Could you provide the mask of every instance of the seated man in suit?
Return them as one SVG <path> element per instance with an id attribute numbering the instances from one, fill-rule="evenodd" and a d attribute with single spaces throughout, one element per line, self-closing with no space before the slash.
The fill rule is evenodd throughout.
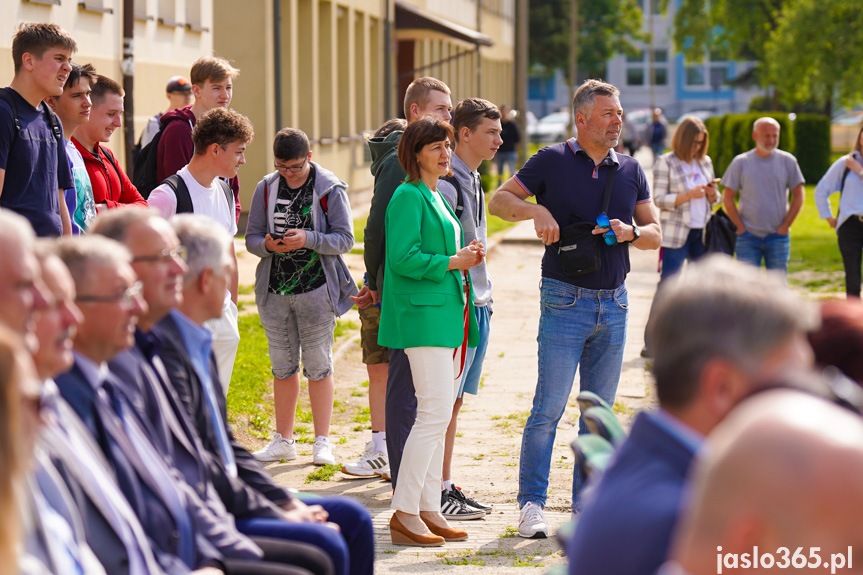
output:
<path id="1" fill-rule="evenodd" d="M 210 424 L 216 410 L 206 404 L 205 388 L 194 370 L 183 340 L 176 327 L 168 332 L 155 329 L 156 324 L 169 323 L 169 313 L 174 306 L 203 304 L 203 311 L 190 312 L 197 320 L 212 313 L 213 293 L 208 290 L 205 298 L 194 290 L 192 277 L 207 280 L 201 285 L 209 290 L 220 286 L 224 297 L 224 276 L 234 272 L 230 235 L 199 216 L 183 216 L 182 221 L 193 222 L 188 246 L 183 246 L 169 223 L 150 210 L 117 210 L 98 217 L 91 231 L 123 242 L 133 255 L 133 267 L 142 283 L 142 293 L 148 309 L 138 320 L 135 347 L 111 361 L 111 369 L 129 382 L 143 375 L 150 382 L 141 387 L 160 388 L 169 399 L 179 404 L 177 419 L 194 422 L 183 439 L 203 442 L 203 447 L 195 450 L 208 469 L 226 507 L 236 517 L 239 530 L 251 536 L 267 536 L 305 542 L 321 548 L 330 556 L 338 573 L 371 573 L 373 566 L 373 529 L 368 512 L 358 503 L 346 498 L 333 498 L 307 505 L 273 482 L 268 473 L 235 441 L 220 445 L 217 429 L 226 434 L 224 395 L 217 372 L 206 373 L 217 396 L 208 400 L 217 402 L 220 421 L 217 428 Z M 142 407 L 142 420 L 166 409 Z M 205 338 L 189 346 L 189 350 L 201 350 L 207 342 Z M 190 388 L 200 403 L 188 408 Z M 176 356 L 178 346 L 185 358 L 178 371 Z M 191 268 L 177 258 L 179 251 L 185 252 Z M 190 330 L 186 335 L 205 336 L 202 331 Z M 169 425 L 169 435 L 178 436 L 175 426 Z M 204 363 L 213 358 L 207 354 L 198 358 Z M 166 369 L 164 362 L 170 357 L 174 360 Z M 184 272 L 188 281 L 184 290 Z M 185 304 L 183 293 L 189 293 Z M 194 328 L 194 321 L 185 326 Z"/>
<path id="2" fill-rule="evenodd" d="M 213 494 L 214 488 L 204 477 L 201 482 L 190 485 L 175 467 L 170 453 L 163 452 L 151 441 L 146 424 L 134 411 L 135 396 L 133 390 L 108 370 L 106 363 L 123 350 L 133 345 L 137 319 L 146 309 L 128 251 L 124 246 L 107 238 L 91 235 L 58 242 L 58 252 L 74 279 L 77 303 L 84 318 L 74 338 L 74 363 L 71 370 L 56 379 L 60 392 L 82 420 L 98 444 L 116 476 L 121 490 L 140 521 L 156 552 L 157 559 L 165 572 L 183 574 L 202 569 L 224 569 L 231 573 L 261 574 L 268 573 L 296 574 L 308 571 L 291 567 L 293 549 L 285 541 L 257 538 L 254 542 L 237 531 L 232 518 Z M 315 570 L 319 573 L 331 573 L 328 563 Z"/>
<path id="3" fill-rule="evenodd" d="M 71 548 L 71 553 L 56 553 L 57 545 L 51 543 L 51 529 L 59 520 L 56 515 L 45 521 L 35 521 L 33 536 L 28 538 L 28 548 L 52 573 L 75 572 L 68 569 L 68 561 L 88 575 L 95 573 L 128 574 L 148 572 L 159 573 L 160 569 L 141 525 L 113 478 L 107 462 L 82 422 L 61 396 L 52 378 L 73 366 L 72 337 L 82 317 L 75 302 L 74 282 L 62 261 L 54 254 L 52 242 L 42 242 L 37 245 L 36 253 L 41 266 L 41 276 L 46 288 L 47 304 L 35 318 L 35 332 L 39 348 L 32 354 L 38 378 L 43 382 L 39 412 L 41 421 L 36 448 L 36 483 L 47 506 L 66 521 L 73 539 L 81 549 L 77 553 L 67 537 L 60 549 Z M 89 563 L 89 548 L 100 564 L 97 568 Z M 85 550 L 82 539 L 91 543 Z M 40 546 L 46 547 L 43 553 L 37 552 Z"/>
<path id="4" fill-rule="evenodd" d="M 694 263 L 685 274 L 679 276 L 656 307 L 651 336 L 655 346 L 653 367 L 660 409 L 637 415 L 629 436 L 620 448 L 579 516 L 574 536 L 568 549 L 571 574 L 608 573 L 631 575 L 656 572 L 667 556 L 671 534 L 677 520 L 686 476 L 693 458 L 707 436 L 737 402 L 757 388 L 760 382 L 783 369 L 798 369 L 811 364 L 812 353 L 804 334 L 817 321 L 814 312 L 784 287 L 782 278 L 764 274 L 718 254 Z"/>

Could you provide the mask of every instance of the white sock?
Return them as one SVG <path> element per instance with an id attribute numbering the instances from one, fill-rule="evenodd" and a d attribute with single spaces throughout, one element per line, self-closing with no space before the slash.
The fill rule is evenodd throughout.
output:
<path id="1" fill-rule="evenodd" d="M 452 485 L 452 481 L 450 480 L 447 480 L 443 481 L 443 489 L 448 491 L 451 489 Z"/>
<path id="2" fill-rule="evenodd" d="M 386 433 L 382 431 L 378 432 L 372 431 L 372 438 L 374 445 L 375 452 L 379 452 L 387 454 Z"/>

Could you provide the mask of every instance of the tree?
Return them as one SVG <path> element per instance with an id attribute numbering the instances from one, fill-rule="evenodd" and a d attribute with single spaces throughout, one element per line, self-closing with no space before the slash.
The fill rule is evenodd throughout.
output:
<path id="1" fill-rule="evenodd" d="M 822 106 L 826 114 L 831 115 L 834 97 L 843 105 L 856 104 L 863 92 L 863 79 L 859 72 L 859 55 L 863 46 L 863 18 L 857 5 L 843 0 L 796 0 L 786 6 L 775 30 L 766 44 L 765 65 L 769 78 L 786 102 L 792 105 L 808 102 L 815 102 Z"/>
<path id="2" fill-rule="evenodd" d="M 732 59 L 764 62 L 766 46 L 778 24 L 784 7 L 789 0 L 680 0 L 674 19 L 673 38 L 676 50 L 682 52 L 689 61 L 700 62 L 708 52 L 722 52 Z M 662 0 L 662 9 L 666 10 L 670 0 Z"/>
<path id="3" fill-rule="evenodd" d="M 780 103 L 797 110 L 803 105 L 816 105 L 830 114 L 834 97 L 842 104 L 855 103 L 863 93 L 863 79 L 858 72 L 860 50 L 863 46 L 863 17 L 857 4 L 843 0 L 680 0 L 674 19 L 673 40 L 676 48 L 691 62 L 701 61 L 708 52 L 719 52 L 728 59 L 755 61 L 757 67 L 746 79 L 765 88 L 772 86 L 774 90 L 774 109 Z M 662 0 L 666 6 L 672 0 Z"/>
<path id="4" fill-rule="evenodd" d="M 630 41 L 644 39 L 640 31 L 642 14 L 639 1 L 633 0 L 578 0 L 579 14 L 578 65 L 580 77 L 602 78 L 606 76 L 607 60 L 620 53 L 636 53 Z M 548 77 L 557 69 L 568 70 L 569 62 L 571 0 L 534 0 L 530 2 L 529 29 L 530 35 L 529 46 L 531 67 L 535 73 Z"/>

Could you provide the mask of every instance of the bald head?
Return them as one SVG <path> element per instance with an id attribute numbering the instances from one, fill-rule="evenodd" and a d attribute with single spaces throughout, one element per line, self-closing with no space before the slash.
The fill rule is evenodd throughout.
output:
<path id="1" fill-rule="evenodd" d="M 21 335 L 31 335 L 33 328 L 33 314 L 46 306 L 45 292 L 38 263 L 33 252 L 35 235 L 28 221 L 16 213 L 0 208 L 0 261 L 3 267 L 3 272 L 0 276 L 0 322 Z M 35 337 L 28 337 L 28 346 L 35 350 Z"/>
<path id="2" fill-rule="evenodd" d="M 751 554 L 754 546 L 771 551 L 783 546 L 790 549 L 820 547 L 822 559 L 829 561 L 832 554 L 846 553 L 849 545 L 863 552 L 863 531 L 859 527 L 859 510 L 863 508 L 863 419 L 851 412 L 810 394 L 791 390 L 775 390 L 762 393 L 744 402 L 715 430 L 695 468 L 691 504 L 679 526 L 672 554 L 683 568 L 694 575 L 717 572 L 717 554 Z M 734 572 L 729 566 L 722 573 Z"/>

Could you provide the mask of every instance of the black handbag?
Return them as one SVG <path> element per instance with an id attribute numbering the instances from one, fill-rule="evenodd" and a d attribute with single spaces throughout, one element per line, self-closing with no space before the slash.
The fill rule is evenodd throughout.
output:
<path id="1" fill-rule="evenodd" d="M 595 222 L 582 222 L 574 223 L 560 229 L 560 239 L 558 243 L 558 255 L 563 273 L 571 277 L 576 277 L 597 271 L 601 268 L 601 253 L 605 244 L 602 234 L 592 234 L 596 226 Z M 603 199 L 603 206 L 602 213 L 607 213 L 616 166 L 612 165 L 606 183 Z"/>
<path id="2" fill-rule="evenodd" d="M 729 255 L 733 255 L 736 247 L 737 231 L 737 227 L 723 209 L 719 208 L 713 215 L 707 223 L 705 231 L 705 245 L 708 252 L 715 253 L 723 253 Z"/>

